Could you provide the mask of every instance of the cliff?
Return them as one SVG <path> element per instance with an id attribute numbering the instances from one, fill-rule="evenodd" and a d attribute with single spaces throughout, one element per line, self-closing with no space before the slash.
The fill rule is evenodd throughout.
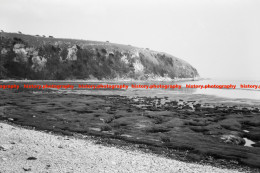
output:
<path id="1" fill-rule="evenodd" d="M 128 79 L 149 80 L 184 78 L 193 78 L 199 76 L 197 70 L 188 63 L 180 59 L 166 53 L 153 51 L 148 49 L 133 47 L 135 46 L 117 44 L 106 42 L 91 41 L 71 39 L 63 39 L 36 35 L 36 36 L 12 33 L 0 32 L 0 79 L 51 79 L 55 80 L 76 79 L 97 79 L 101 80 L 106 79 Z"/>

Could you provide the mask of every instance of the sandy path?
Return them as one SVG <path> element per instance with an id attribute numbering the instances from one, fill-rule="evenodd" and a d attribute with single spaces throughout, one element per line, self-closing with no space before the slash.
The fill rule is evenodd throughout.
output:
<path id="1" fill-rule="evenodd" d="M 198 164 L 186 163 L 136 151 L 132 151 L 98 145 L 89 140 L 85 140 L 68 138 L 31 130 L 21 128 L 2 123 L 0 123 L 0 173 L 14 172 L 13 173 L 27 172 L 60 173 L 73 172 L 77 173 L 80 172 L 84 173 L 109 172 L 113 173 L 120 172 L 131 172 L 135 173 L 144 172 L 150 173 L 154 172 L 163 173 L 177 173 L 181 172 L 186 173 L 208 172 L 221 173 L 234 173 L 239 171 L 216 168 Z M 26 160 L 30 157 L 36 157 L 31 160 Z"/>

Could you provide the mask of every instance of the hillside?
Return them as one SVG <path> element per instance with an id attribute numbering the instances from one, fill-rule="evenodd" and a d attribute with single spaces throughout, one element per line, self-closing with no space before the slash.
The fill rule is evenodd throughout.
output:
<path id="1" fill-rule="evenodd" d="M 191 78 L 198 77 L 199 75 L 196 69 L 186 62 L 178 58 L 162 52 L 158 52 L 147 49 L 134 47 L 130 45 L 124 45 L 105 42 L 91 41 L 71 39 L 63 39 L 50 37 L 36 36 L 22 34 L 1 32 L 0 35 L 0 79 L 43 79 L 48 80 L 83 79 L 127 79 L 150 80 L 184 78 Z"/>

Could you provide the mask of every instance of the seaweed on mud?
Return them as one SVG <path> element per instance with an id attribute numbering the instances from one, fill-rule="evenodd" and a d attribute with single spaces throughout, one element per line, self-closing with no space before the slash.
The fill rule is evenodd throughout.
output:
<path id="1" fill-rule="evenodd" d="M 148 128 L 146 131 L 146 132 L 151 133 L 161 133 L 168 132 L 172 129 L 161 126 L 153 126 L 155 127 Z"/>
<path id="2" fill-rule="evenodd" d="M 101 131 L 111 131 L 112 129 L 113 128 L 109 125 L 106 124 L 101 126 Z"/>
<path id="3" fill-rule="evenodd" d="M 39 130 L 45 130 L 72 136 L 75 132 L 104 138 L 117 139 L 133 144 L 147 145 L 156 152 L 160 153 L 159 150 L 165 148 L 172 150 L 176 149 L 187 150 L 197 153 L 201 156 L 208 155 L 214 156 L 220 158 L 227 158 L 237 160 L 244 164 L 249 164 L 256 167 L 260 165 L 260 151 L 259 147 L 247 147 L 227 144 L 220 141 L 220 136 L 240 131 L 243 135 L 237 137 L 245 136 L 251 139 L 258 139 L 259 135 L 256 131 L 259 131 L 258 124 L 260 121 L 259 113 L 252 112 L 248 113 L 249 109 L 240 112 L 238 108 L 231 108 L 235 111 L 225 110 L 230 108 L 208 108 L 197 110 L 191 110 L 183 108 L 167 108 L 169 103 L 164 104 L 161 102 L 161 108 L 154 107 L 149 109 L 149 106 L 137 107 L 139 102 L 148 103 L 158 102 L 158 98 L 150 98 L 142 97 L 137 104 L 130 104 L 135 102 L 133 98 L 118 96 L 89 95 L 46 93 L 36 95 L 25 92 L 18 93 L 14 92 L 2 92 L 1 95 L 2 102 L 0 108 L 0 119 L 9 121 L 21 125 L 34 127 Z M 241 131 L 246 128 L 252 133 L 245 134 Z M 96 128 L 101 129 L 100 131 L 90 130 Z M 193 159 L 200 158 L 193 155 Z M 52 100 L 50 105 L 49 99 Z M 1 108 L 4 104 L 5 108 Z M 193 104 L 197 103 L 189 102 Z M 230 112 L 236 112 L 231 114 Z"/>

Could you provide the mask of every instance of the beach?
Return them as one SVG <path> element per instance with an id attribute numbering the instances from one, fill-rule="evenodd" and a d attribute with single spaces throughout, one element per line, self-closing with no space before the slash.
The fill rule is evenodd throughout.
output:
<path id="1" fill-rule="evenodd" d="M 73 89 L 50 89 L 24 88 L 20 87 L 19 89 L 9 89 L 1 90 L 0 117 L 0 121 L 35 130 L 67 137 L 74 137 L 80 140 L 91 137 L 103 145 L 121 147 L 129 147 L 139 151 L 176 161 L 219 167 L 231 170 L 233 169 L 252 172 L 259 172 L 260 159 L 259 138 L 260 113 L 259 104 L 259 100 L 247 98 L 228 98 L 204 94 L 198 94 L 192 89 L 183 88 L 183 90 L 175 89 L 169 90 L 160 88 L 156 89 L 142 89 L 138 88 L 122 89 L 114 89 L 109 88 L 97 89 L 88 89 L 77 87 Z M 68 83 L 64 82 L 48 83 L 48 85 L 60 85 L 65 84 L 78 86 L 78 83 Z M 40 85 L 45 83 L 35 81 L 33 85 Z M 85 82 L 86 85 L 95 85 L 98 83 L 91 83 Z M 10 85 L 15 83 L 11 81 Z"/>
<path id="2" fill-rule="evenodd" d="M 110 147 L 96 144 L 91 140 L 86 140 L 69 137 L 55 135 L 37 131 L 25 129 L 4 123 L 0 123 L 0 134 L 1 138 L 0 145 L 0 173 L 33 172 L 52 173 L 59 172 L 70 173 L 74 172 L 81 173 L 98 173 L 102 172 L 113 173 L 117 172 L 142 173 L 148 172 L 160 173 L 162 172 L 167 173 L 190 173 L 203 172 L 226 173 L 237 173 L 242 170 L 231 170 L 204 165 L 178 161 L 141 152 L 142 151 Z"/>

